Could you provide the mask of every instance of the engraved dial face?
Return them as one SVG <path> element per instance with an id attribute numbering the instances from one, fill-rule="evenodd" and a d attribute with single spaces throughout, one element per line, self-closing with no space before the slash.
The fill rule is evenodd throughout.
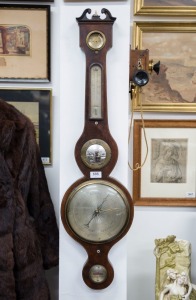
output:
<path id="1" fill-rule="evenodd" d="M 91 32 L 87 35 L 86 42 L 89 48 L 93 50 L 99 50 L 103 48 L 105 44 L 106 40 L 105 35 L 100 31 L 93 31 Z"/>
<path id="2" fill-rule="evenodd" d="M 101 283 L 105 281 L 107 277 L 107 271 L 105 267 L 101 265 L 93 265 L 90 270 L 89 275 L 90 279 L 94 282 L 97 283 Z"/>
<path id="3" fill-rule="evenodd" d="M 120 235 L 128 222 L 129 216 L 129 210 L 128 201 L 124 193 L 116 185 L 104 180 L 89 180 L 91 181 L 86 181 L 78 186 L 69 196 L 67 202 L 65 212 L 65 217 L 71 229 L 77 236 L 86 241 L 88 241 L 100 243 L 112 240 Z"/>

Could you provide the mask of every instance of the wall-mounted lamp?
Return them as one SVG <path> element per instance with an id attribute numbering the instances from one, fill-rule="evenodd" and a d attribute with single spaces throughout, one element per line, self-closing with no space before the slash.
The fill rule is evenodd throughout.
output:
<path id="1" fill-rule="evenodd" d="M 155 64 L 154 65 L 153 60 L 149 60 L 149 51 L 148 49 L 144 50 L 140 50 L 136 49 L 134 50 L 130 49 L 130 71 L 129 75 L 130 87 L 130 92 L 132 93 L 136 86 L 141 87 L 145 85 L 149 82 L 149 74 L 151 74 L 154 70 L 157 75 L 159 74 L 160 66 L 160 61 Z"/>

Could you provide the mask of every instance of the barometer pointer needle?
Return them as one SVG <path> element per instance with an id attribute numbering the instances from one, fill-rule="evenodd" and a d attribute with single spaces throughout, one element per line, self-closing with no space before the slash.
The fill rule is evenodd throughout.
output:
<path id="1" fill-rule="evenodd" d="M 107 197 L 110 195 L 107 195 L 102 202 L 93 213 L 93 214 L 91 218 L 87 224 L 83 224 L 88 227 L 89 227 L 90 224 L 93 219 L 97 216 L 98 216 L 104 203 L 107 201 Z"/>

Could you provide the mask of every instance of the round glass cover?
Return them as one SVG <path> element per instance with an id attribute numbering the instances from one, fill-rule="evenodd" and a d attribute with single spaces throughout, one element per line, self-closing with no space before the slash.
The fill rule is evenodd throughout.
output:
<path id="1" fill-rule="evenodd" d="M 79 237 L 84 240 L 94 242 L 103 242 L 111 240 L 120 235 L 127 223 L 129 216 L 129 210 L 128 201 L 125 195 L 119 187 L 105 180 L 90 180 L 79 185 L 68 197 L 65 212 L 65 217 L 72 231 Z"/>
<path id="2" fill-rule="evenodd" d="M 87 35 L 86 40 L 86 42 L 89 48 L 93 50 L 99 50 L 103 48 L 105 44 L 106 40 L 105 35 L 100 31 L 92 31 Z"/>
<path id="3" fill-rule="evenodd" d="M 94 139 L 87 141 L 83 146 L 81 150 L 81 158 L 85 165 L 92 169 L 99 169 L 107 165 L 111 158 L 111 150 L 108 144 L 102 140 L 98 139 Z"/>
<path id="4" fill-rule="evenodd" d="M 103 146 L 96 144 L 94 144 L 87 148 L 86 155 L 86 157 L 89 163 L 99 163 L 104 160 L 106 159 L 106 152 L 104 148 L 103 147 Z"/>
<path id="5" fill-rule="evenodd" d="M 92 281 L 96 283 L 101 283 L 105 281 L 107 277 L 107 271 L 105 267 L 101 265 L 96 265 L 92 266 L 89 272 L 89 276 Z"/>

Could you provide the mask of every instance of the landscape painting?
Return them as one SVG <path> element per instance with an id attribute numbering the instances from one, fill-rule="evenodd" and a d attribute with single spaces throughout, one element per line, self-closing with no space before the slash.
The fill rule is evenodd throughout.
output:
<path id="1" fill-rule="evenodd" d="M 150 79 L 148 84 L 142 88 L 142 91 L 137 96 L 137 102 L 142 102 L 146 110 L 159 110 L 158 107 L 162 110 L 172 110 L 173 112 L 178 110 L 185 111 L 196 111 L 196 29 L 196 22 L 191 28 L 187 28 L 188 24 L 182 24 L 172 23 L 168 26 L 164 23 L 161 24 L 151 23 L 149 28 L 140 28 L 139 35 L 136 39 L 138 41 L 142 36 L 142 41 L 139 47 L 141 49 L 149 49 L 149 54 L 150 58 L 155 63 L 160 60 L 160 70 L 158 75 L 154 72 L 150 75 Z"/>
<path id="2" fill-rule="evenodd" d="M 196 10 L 196 0 L 135 0 L 134 3 L 134 14 L 137 15 L 150 15 L 169 16 L 195 16 Z"/>
<path id="3" fill-rule="evenodd" d="M 196 6 L 196 0 L 144 0 L 144 5 L 147 6 L 169 6 L 167 7 L 172 6 Z"/>
<path id="4" fill-rule="evenodd" d="M 161 60 L 160 74 L 153 73 L 150 82 L 144 89 L 145 97 L 144 101 L 152 103 L 156 101 L 157 102 L 189 103 L 196 102 L 196 48 L 196 37 L 195 33 L 185 34 L 187 33 L 159 33 L 159 35 L 155 37 L 153 33 L 145 33 L 143 36 L 143 49 L 150 49 L 150 56 L 154 61 Z"/>

